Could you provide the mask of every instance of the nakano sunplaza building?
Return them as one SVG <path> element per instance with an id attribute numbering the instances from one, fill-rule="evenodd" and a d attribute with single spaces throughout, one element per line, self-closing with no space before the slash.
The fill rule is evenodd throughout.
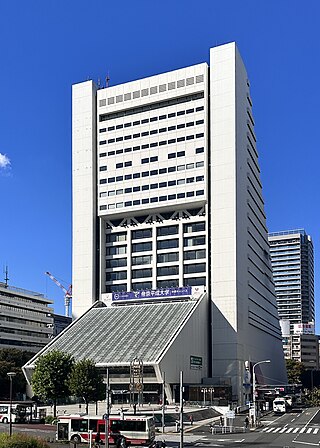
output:
<path id="1" fill-rule="evenodd" d="M 186 384 L 232 384 L 233 399 L 243 399 L 244 364 L 247 359 L 253 363 L 270 359 L 271 363 L 263 366 L 264 382 L 284 383 L 286 379 L 279 323 L 272 274 L 249 83 L 244 65 L 234 42 L 210 49 L 210 65 L 204 63 L 106 88 L 98 88 L 91 80 L 73 85 L 73 315 L 77 320 L 58 342 L 62 347 L 65 340 L 71 353 L 77 343 L 69 338 L 90 328 L 85 335 L 89 340 L 88 352 L 79 340 L 77 356 L 90 355 L 90 346 L 96 345 L 99 324 L 94 331 L 88 322 L 100 322 L 107 336 L 97 344 L 118 344 L 117 359 L 101 354 L 103 347 L 95 351 L 99 367 L 127 366 L 133 357 L 141 358 L 150 368 L 150 381 L 161 384 L 161 371 L 166 370 L 166 381 L 173 386 L 179 382 L 179 370 L 183 370 Z M 158 341 L 143 336 L 151 328 Z M 106 307 L 89 309 L 99 299 Z M 150 357 L 147 353 L 150 344 L 158 351 Z M 114 384 L 123 381 L 114 372 Z M 122 321 L 126 334 L 120 330 Z M 165 329 L 170 333 L 163 339 Z M 198 369 L 191 360 L 199 362 Z M 114 320 L 120 324 L 114 329 Z"/>

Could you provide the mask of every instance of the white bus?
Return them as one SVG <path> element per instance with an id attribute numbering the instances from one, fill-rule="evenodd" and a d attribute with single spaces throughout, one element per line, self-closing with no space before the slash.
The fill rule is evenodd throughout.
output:
<path id="1" fill-rule="evenodd" d="M 155 427 L 154 418 L 150 416 L 127 415 L 122 417 L 118 415 L 109 417 L 109 424 L 108 431 L 109 443 L 118 445 L 121 438 L 125 442 L 121 445 L 141 445 L 148 446 L 152 444 L 155 438 Z M 90 433 L 93 442 L 98 431 L 102 442 L 105 443 L 105 420 L 97 417 L 92 417 L 85 415 L 64 415 L 58 417 L 57 426 L 57 441 L 72 441 L 76 443 L 85 442 L 90 442 Z"/>
<path id="2" fill-rule="evenodd" d="M 11 421 L 14 423 L 21 423 L 26 421 L 27 408 L 26 405 L 20 404 L 12 404 L 12 417 Z M 0 422 L 3 423 L 9 423 L 10 421 L 10 403 L 0 403 Z"/>

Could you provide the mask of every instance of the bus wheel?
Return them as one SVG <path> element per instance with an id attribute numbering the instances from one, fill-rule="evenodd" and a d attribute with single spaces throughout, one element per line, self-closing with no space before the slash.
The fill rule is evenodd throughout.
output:
<path id="1" fill-rule="evenodd" d="M 71 440 L 75 443 L 81 443 L 81 439 L 79 435 L 74 435 Z"/>
<path id="2" fill-rule="evenodd" d="M 8 419 L 9 418 L 5 417 L 2 419 L 2 423 L 8 424 L 6 423 L 8 423 Z"/>

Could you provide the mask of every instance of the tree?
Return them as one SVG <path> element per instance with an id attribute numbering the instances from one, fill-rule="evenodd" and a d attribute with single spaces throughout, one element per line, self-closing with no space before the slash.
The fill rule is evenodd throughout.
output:
<path id="1" fill-rule="evenodd" d="M 291 359 L 287 359 L 286 362 L 287 374 L 288 378 L 288 382 L 294 384 L 298 384 L 302 382 L 302 376 L 305 369 L 303 363 Z"/>
<path id="2" fill-rule="evenodd" d="M 88 413 L 88 405 L 90 401 L 96 401 L 104 399 L 105 395 L 105 387 L 102 376 L 99 373 L 93 361 L 88 359 L 84 359 L 79 361 L 74 364 L 71 372 L 69 384 L 71 393 L 76 396 L 84 399 L 86 406 L 86 413 Z"/>
<path id="3" fill-rule="evenodd" d="M 319 407 L 320 405 L 320 388 L 314 388 L 308 393 L 307 397 L 308 401 L 311 406 Z"/>
<path id="4" fill-rule="evenodd" d="M 0 399 L 9 399 L 9 391 L 10 383 L 8 378 L 7 373 L 11 371 L 16 373 L 13 383 L 13 398 L 18 394 L 25 393 L 27 383 L 22 371 L 21 367 L 30 359 L 34 356 L 34 353 L 13 348 L 8 348 L 4 349 L 0 349 Z"/>
<path id="5" fill-rule="evenodd" d="M 70 395 L 69 384 L 69 378 L 74 362 L 74 361 L 71 355 L 55 350 L 45 355 L 40 356 L 36 364 L 32 378 L 32 387 L 35 395 L 44 400 L 52 400 L 54 407 L 54 417 L 56 417 L 56 407 L 58 398 L 64 398 Z"/>

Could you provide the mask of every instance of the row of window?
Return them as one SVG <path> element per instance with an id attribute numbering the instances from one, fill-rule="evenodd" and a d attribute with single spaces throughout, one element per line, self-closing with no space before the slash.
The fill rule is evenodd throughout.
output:
<path id="1" fill-rule="evenodd" d="M 169 253 L 157 254 L 157 263 L 159 264 L 179 261 L 179 252 L 173 252 Z M 188 260 L 205 259 L 206 255 L 206 251 L 205 248 L 200 250 L 192 250 L 184 252 L 183 256 L 184 260 Z M 146 255 L 142 256 L 133 256 L 131 262 L 133 267 L 134 266 L 148 265 L 152 264 L 152 255 Z M 111 259 L 106 259 L 106 268 L 119 268 L 127 266 L 127 258 L 115 258 Z"/>
<path id="2" fill-rule="evenodd" d="M 127 122 L 123 124 L 113 125 L 115 126 L 110 126 L 107 128 L 103 128 L 99 129 L 99 133 L 112 132 L 110 131 L 119 130 L 125 128 L 130 128 L 128 127 L 146 124 L 166 119 L 174 118 L 177 116 L 182 116 L 188 114 L 194 113 L 195 112 L 199 112 L 204 110 L 204 106 L 200 106 L 195 108 L 190 108 L 184 111 L 172 112 L 168 114 L 163 114 L 163 115 L 146 118 L 141 120 L 137 120 L 133 122 Z M 202 119 L 202 123 L 195 123 L 199 124 L 203 124 L 204 122 Z"/>
<path id="3" fill-rule="evenodd" d="M 192 85 L 196 82 L 197 83 L 202 83 L 204 80 L 204 75 L 197 75 L 195 78 L 191 77 L 184 79 L 178 80 L 177 82 L 173 81 L 167 84 L 163 84 L 156 86 L 135 91 L 117 95 L 114 97 L 108 97 L 108 105 L 112 105 L 112 104 L 139 98 L 154 94 L 165 92 L 165 91 Z M 106 99 L 102 99 L 98 102 L 100 107 L 106 106 Z"/>
<path id="4" fill-rule="evenodd" d="M 151 176 L 169 173 L 186 170 L 187 169 L 191 169 L 204 167 L 204 161 L 200 161 L 195 163 L 191 163 L 184 165 L 173 166 L 166 168 L 162 168 L 149 171 L 145 171 L 140 173 L 136 173 L 118 176 L 114 176 L 109 178 L 100 179 L 99 183 L 102 184 L 118 182 L 125 180 L 138 179 L 138 178 Z"/>
<path id="5" fill-rule="evenodd" d="M 156 233 L 158 237 L 179 234 L 179 229 L 178 225 L 171 225 L 169 226 L 161 226 L 156 229 Z M 195 223 L 188 223 L 183 225 L 183 229 L 184 233 L 205 232 L 205 222 L 197 222 Z M 134 230 L 131 233 L 131 240 L 141 239 L 145 239 L 152 238 L 152 228 L 148 229 L 144 229 Z M 106 243 L 122 242 L 127 240 L 127 232 L 118 232 L 116 233 L 110 233 L 106 234 Z"/>
<path id="6" fill-rule="evenodd" d="M 152 147 L 162 146 L 168 144 L 192 140 L 195 138 L 200 138 L 204 137 L 204 133 L 198 133 L 194 135 L 192 134 L 191 134 L 185 137 L 183 136 L 176 138 L 151 143 L 150 145 L 148 144 L 141 145 L 141 149 L 154 148 Z M 129 140 L 132 138 L 136 138 L 140 137 L 140 132 L 139 134 L 133 134 L 133 136 L 129 135 L 124 137 L 125 138 L 121 137 L 114 139 L 109 139 L 108 144 L 120 141 L 118 142 L 125 140 Z M 102 145 L 107 144 L 107 142 L 105 139 L 98 144 Z M 141 136 L 144 134 L 146 133 L 142 133 Z"/>
<path id="7" fill-rule="evenodd" d="M 98 157 L 103 157 L 122 154 L 140 150 L 156 147 L 158 146 L 158 142 L 154 142 L 154 143 L 135 146 L 133 147 L 123 148 L 106 152 L 101 152 Z M 185 141 L 186 139 L 185 137 L 181 137 L 177 139 L 172 139 L 168 140 L 168 144 L 172 144 L 177 142 Z M 201 147 L 199 148 L 195 148 L 195 154 L 203 153 L 205 148 Z M 187 137 L 187 140 L 193 139 Z"/>
<path id="8" fill-rule="evenodd" d="M 119 209 L 124 207 L 128 207 L 152 203 L 165 202 L 171 200 L 179 199 L 188 198 L 196 196 L 204 196 L 204 190 L 198 190 L 196 191 L 192 191 L 185 193 L 172 194 L 167 196 L 166 195 L 158 197 L 146 198 L 141 200 L 139 199 L 131 201 L 122 202 L 109 204 L 109 205 L 102 205 L 98 208 L 101 210 L 107 210 Z"/>
<path id="9" fill-rule="evenodd" d="M 99 121 L 101 122 L 132 115 L 138 114 L 149 111 L 184 103 L 186 102 L 195 101 L 199 99 L 204 99 L 204 92 L 197 93 L 174 98 L 168 99 L 153 103 L 135 107 L 115 112 L 104 114 L 99 115 Z"/>
<path id="10" fill-rule="evenodd" d="M 185 278 L 184 283 L 185 286 L 206 286 L 206 277 L 196 276 L 198 277 L 193 277 Z M 162 288 L 179 287 L 179 279 L 168 279 L 164 280 L 157 280 L 157 288 Z M 132 283 L 130 289 L 135 291 L 138 290 L 145 290 L 149 289 L 151 290 L 153 286 L 151 281 L 145 281 L 143 282 L 138 282 Z M 121 284 L 116 284 L 106 285 L 106 293 L 116 292 L 120 292 L 127 291 L 127 283 L 123 283 Z"/>
<path id="11" fill-rule="evenodd" d="M 179 266 L 166 266 L 157 268 L 157 277 L 166 276 L 175 276 L 179 275 Z M 204 273 L 206 270 L 206 263 L 199 263 L 197 264 L 184 265 L 184 274 Z M 111 272 L 106 272 L 106 281 L 114 281 L 123 280 L 127 279 L 127 271 L 115 271 Z M 152 277 L 152 268 L 145 268 L 147 269 L 132 270 L 132 278 L 135 279 L 148 278 Z"/>
<path id="12" fill-rule="evenodd" d="M 107 192 L 101 192 L 99 196 L 102 198 L 104 197 L 111 196 L 133 193 L 141 191 L 146 191 L 150 189 L 165 188 L 172 186 L 188 184 L 196 182 L 204 181 L 204 175 L 199 176 L 187 178 L 183 178 L 176 180 L 172 180 L 167 182 L 163 182 L 143 185 L 141 186 L 130 187 L 123 189 L 123 188 L 115 190 L 111 190 Z"/>
<path id="13" fill-rule="evenodd" d="M 131 135 L 120 136 L 115 138 L 111 138 L 107 140 L 102 140 L 98 143 L 101 145 L 110 144 L 142 137 L 145 137 L 151 135 L 156 135 L 156 134 L 182 129 L 186 127 L 191 127 L 195 125 L 199 125 L 204 123 L 204 119 L 202 119 L 195 122 L 194 121 L 186 123 L 187 124 L 183 123 L 177 125 L 173 125 L 168 127 L 164 127 L 159 129 L 154 129 L 150 131 L 144 131 L 140 133 L 136 133 Z M 185 113 L 185 111 L 182 112 Z"/>
<path id="14" fill-rule="evenodd" d="M 192 237 L 184 237 L 183 242 L 184 247 L 189 247 L 194 246 L 205 245 L 205 236 L 196 236 Z M 179 248 L 179 239 L 178 239 L 162 240 L 157 241 L 157 250 L 162 250 L 166 249 Z M 132 243 L 132 253 L 139 252 L 143 252 L 152 251 L 152 241 L 148 242 Z M 108 256 L 126 254 L 127 252 L 127 245 L 121 246 L 114 246 L 106 247 L 106 255 Z"/>

